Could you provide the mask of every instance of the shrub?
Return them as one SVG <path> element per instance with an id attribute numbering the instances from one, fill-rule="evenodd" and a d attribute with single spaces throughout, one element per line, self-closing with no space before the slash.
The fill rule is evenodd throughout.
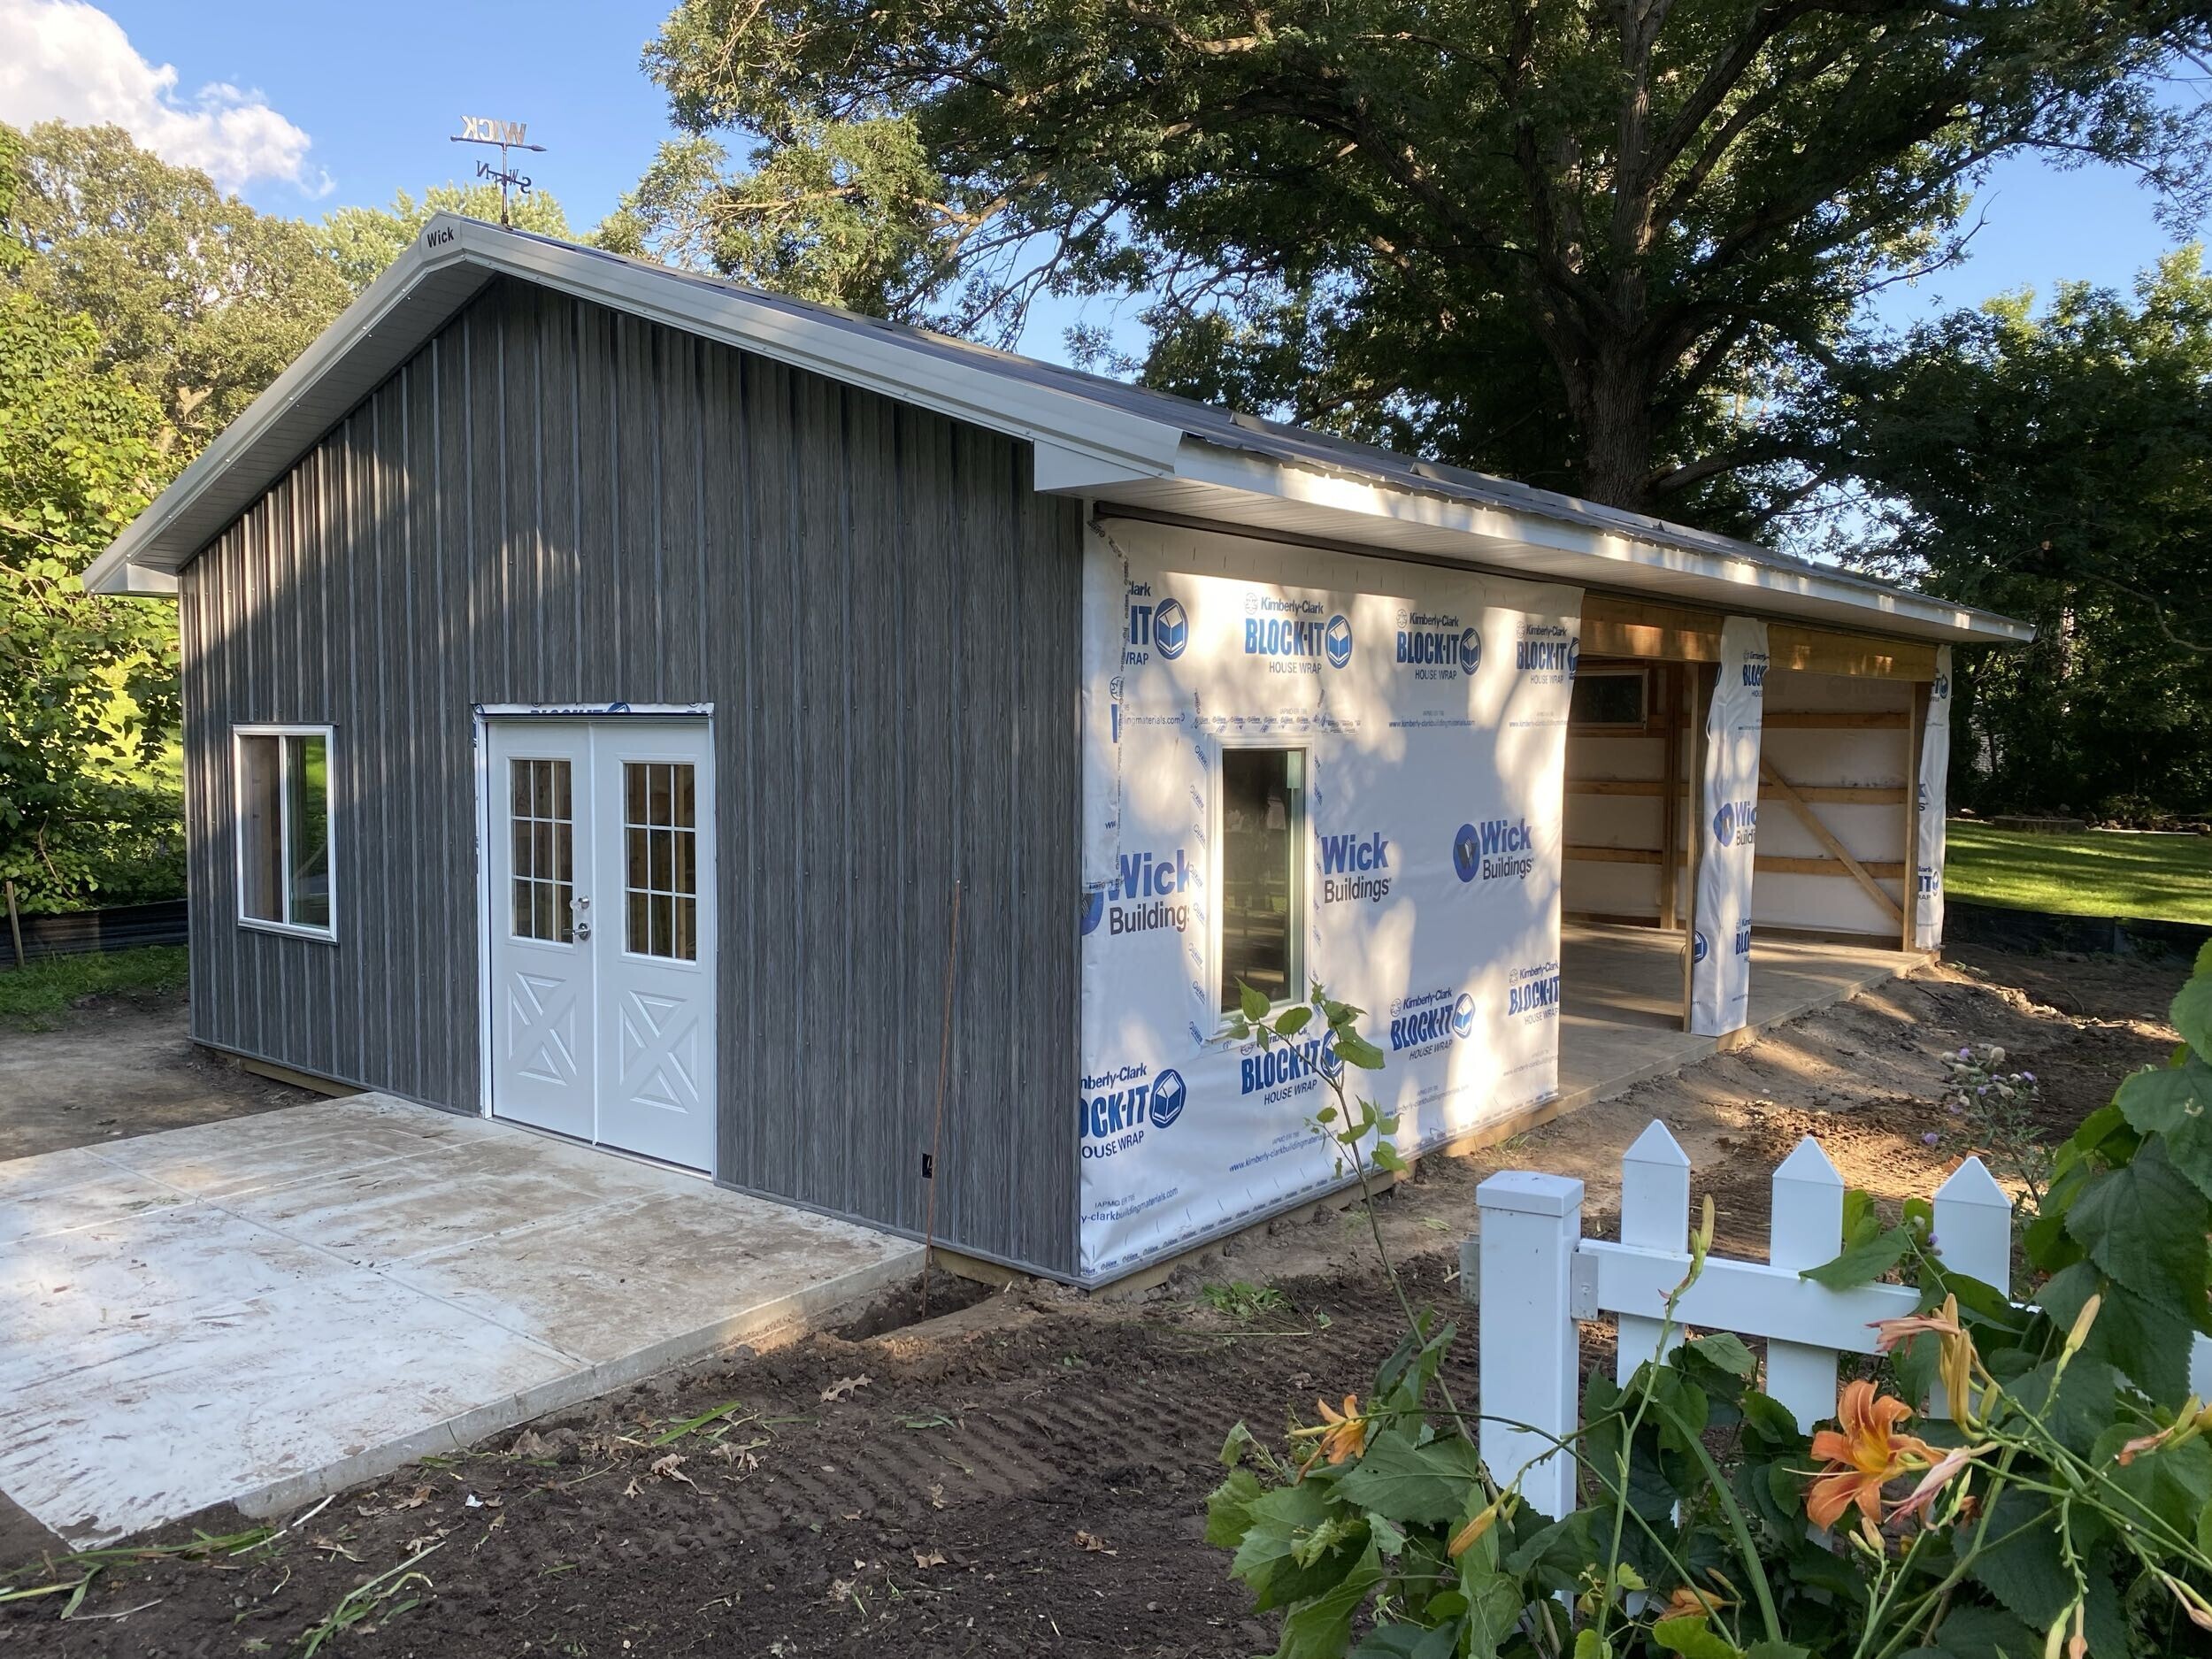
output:
<path id="1" fill-rule="evenodd" d="M 1326 1404 L 1278 1451 L 1240 1425 L 1222 1452 L 1230 1473 L 1209 1501 L 1208 1533 L 1263 1609 L 1282 1611 L 1281 1655 L 1600 1659 L 1672 1654 L 1689 1659 L 2098 1659 L 2212 1651 L 2212 1412 L 2187 1393 L 2192 1336 L 2212 1332 L 2212 947 L 2172 1007 L 2185 1043 L 2168 1067 L 2132 1075 L 2053 1157 L 2048 1187 L 2021 1238 L 2034 1292 L 2026 1303 L 1945 1268 L 1923 1203 L 1886 1228 L 1863 1194 L 1852 1198 L 1845 1254 L 1812 1273 L 1833 1286 L 1899 1271 L 1919 1287 L 1919 1313 L 1883 1328 L 1881 1362 L 1843 1389 L 1839 1422 L 1809 1437 L 1757 1386 L 1755 1356 L 1726 1333 L 1683 1340 L 1671 1315 L 1701 1269 L 1714 1229 L 1709 1199 L 1657 1352 L 1622 1387 L 1601 1371 L 1586 1379 L 1574 1450 L 1583 1482 L 1578 1509 L 1555 1520 L 1517 1502 L 1518 1472 L 1483 1467 L 1467 1414 L 1440 1379 L 1453 1327 L 1413 1311 L 1385 1257 L 1409 1330 L 1365 1394 Z M 1344 1089 L 1315 1120 L 1356 1174 L 1397 1164 L 1392 1119 Z M 1357 1010 L 1329 1002 L 1317 985 L 1311 1004 L 1266 1024 L 1249 1008 L 1244 1027 L 1265 1043 L 1324 1017 L 1352 1067 L 1379 1069 L 1382 1056 L 1356 1036 Z"/>

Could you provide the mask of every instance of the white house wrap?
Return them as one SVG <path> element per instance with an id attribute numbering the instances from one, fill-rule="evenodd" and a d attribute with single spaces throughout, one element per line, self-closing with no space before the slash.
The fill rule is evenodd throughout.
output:
<path id="1" fill-rule="evenodd" d="M 1944 918 L 1943 871 L 1946 853 L 1946 820 L 1953 680 L 1951 647 L 1938 647 L 1935 676 L 1931 685 L 1918 763 L 1919 802 L 1916 856 L 1918 907 L 1915 917 L 1914 944 L 1920 949 L 1936 949 L 1942 942 Z"/>
<path id="2" fill-rule="evenodd" d="M 1698 1035 L 1720 1036 L 1746 1025 L 1750 981 L 1750 940 L 1758 797 L 1763 686 L 1768 663 L 1767 624 L 1754 618 L 1729 617 L 1722 627 L 1719 671 L 1707 718 L 1701 832 L 1707 838 L 1698 865 L 1693 948 L 1692 1031 Z"/>
<path id="3" fill-rule="evenodd" d="M 1359 1090 L 1402 1117 L 1396 1145 L 1410 1156 L 1555 1093 L 1559 1005 L 1560 799 L 1579 594 L 1576 590 L 1116 520 L 1093 534 L 1087 558 L 1080 1275 L 1095 1279 L 1239 1225 L 1347 1179 L 1310 1120 L 1329 1097 L 1317 1071 L 1337 1064 L 1319 1038 L 1271 1050 L 1221 1039 L 1223 984 L 1235 995 L 1223 946 L 1224 757 L 1241 749 L 1292 750 L 1302 795 L 1228 833 L 1277 837 L 1303 889 L 1286 895 L 1287 914 L 1306 918 L 1295 974 L 1369 1011 L 1361 1027 L 1388 1060 Z"/>

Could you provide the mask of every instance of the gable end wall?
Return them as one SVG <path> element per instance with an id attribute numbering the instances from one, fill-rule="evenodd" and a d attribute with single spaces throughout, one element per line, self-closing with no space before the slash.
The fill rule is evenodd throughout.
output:
<path id="1" fill-rule="evenodd" d="M 922 1227 L 952 882 L 964 883 L 937 1221 L 941 1242 L 1062 1276 L 1074 1269 L 1078 987 L 1079 505 L 1033 493 L 1029 446 L 597 306 L 506 280 L 494 286 L 375 392 L 182 572 L 193 1036 L 227 1049 L 442 1106 L 474 1111 L 480 1102 L 473 706 L 501 703 L 712 703 L 719 803 L 721 1177 L 727 1182 L 918 1233 Z M 237 926 L 231 726 L 252 720 L 333 724 L 339 941 L 333 946 Z"/>

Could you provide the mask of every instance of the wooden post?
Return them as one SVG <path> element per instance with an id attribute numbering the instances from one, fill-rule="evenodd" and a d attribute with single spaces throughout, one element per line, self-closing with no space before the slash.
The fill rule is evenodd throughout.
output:
<path id="1" fill-rule="evenodd" d="M 1705 726 L 1718 674 L 1717 664 L 1689 664 L 1684 674 L 1690 694 L 1686 699 L 1688 759 L 1684 822 L 1687 852 L 1686 862 L 1680 1026 L 1686 1033 L 1692 1027 L 1698 883 L 1706 838 L 1701 832 L 1701 791 L 1708 745 Z M 1713 941 L 1708 948 L 1718 948 L 1718 941 Z"/>
<path id="2" fill-rule="evenodd" d="M 1659 925 L 1663 931 L 1675 931 L 1678 926 L 1682 758 L 1684 737 L 1682 713 L 1684 672 L 1679 664 L 1667 664 L 1659 666 L 1655 679 L 1662 692 L 1663 735 L 1662 857 Z"/>
<path id="3" fill-rule="evenodd" d="M 1502 1487 L 1521 1476 L 1523 1495 L 1535 1510 L 1562 1519 L 1577 1507 L 1576 1461 L 1571 1448 L 1555 1449 L 1555 1441 L 1571 1441 L 1578 1426 L 1578 1333 L 1571 1311 L 1571 1272 L 1581 1234 L 1584 1183 L 1578 1179 L 1530 1171 L 1508 1171 L 1488 1177 L 1477 1189 L 1479 1233 L 1475 1240 L 1479 1352 L 1510 1359 L 1478 1369 L 1480 1457 Z M 1463 1286 L 1468 1279 L 1463 1255 Z"/>
<path id="4" fill-rule="evenodd" d="M 27 965 L 26 953 L 22 940 L 15 884 L 12 878 L 4 882 L 5 903 L 15 964 L 19 971 Z"/>
<path id="5" fill-rule="evenodd" d="M 1901 950 L 1915 951 L 1919 910 L 1918 853 L 1921 819 L 1921 787 L 1920 767 L 1922 741 L 1932 692 L 1932 682 L 1915 682 L 1910 688 L 1911 703 L 1905 731 L 1906 751 L 1903 813 L 1904 847 L 1901 860 L 1904 873 L 1901 885 Z"/>

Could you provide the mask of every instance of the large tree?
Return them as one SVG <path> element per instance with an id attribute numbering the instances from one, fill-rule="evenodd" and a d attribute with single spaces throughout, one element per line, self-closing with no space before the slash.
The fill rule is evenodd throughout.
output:
<path id="1" fill-rule="evenodd" d="M 86 563 L 142 505 L 170 468 L 160 447 L 165 427 L 157 401 L 117 365 L 104 361 L 99 333 L 84 316 L 67 314 L 19 280 L 32 258 L 21 242 L 0 234 L 0 872 L 35 906 L 111 884 L 169 829 L 170 848 L 156 862 L 173 864 L 180 853 L 174 796 L 143 787 L 144 767 L 159 756 L 177 714 L 173 620 L 165 609 L 86 595 L 77 579 Z M 20 136 L 0 126 L 0 228 L 12 226 L 23 150 Z"/>
<path id="2" fill-rule="evenodd" d="M 31 257 L 15 273 L 15 284 L 63 313 L 87 316 L 98 331 L 97 361 L 119 368 L 157 398 L 169 426 L 168 445 L 183 460 L 196 454 L 319 334 L 351 297 L 345 278 L 307 222 L 262 213 L 218 190 L 205 174 L 141 150 L 121 128 L 46 122 L 24 134 L 8 232 Z"/>
<path id="3" fill-rule="evenodd" d="M 1039 291 L 1091 288 L 1154 295 L 1148 378 L 1553 483 L 1617 504 L 1742 525 L 1761 506 L 1751 483 L 1793 458 L 1765 403 L 1820 373 L 1830 346 L 1866 294 L 1954 250 L 1970 190 L 1993 159 L 2026 149 L 2120 163 L 2179 200 L 2200 187 L 2199 115 L 2163 99 L 2166 72 L 2212 42 L 2201 0 L 1128 0 L 1102 7 L 1084 0 L 684 0 L 646 58 L 690 136 L 667 150 L 631 204 L 630 242 L 872 309 L 1004 334 Z M 727 130 L 750 146 L 736 171 L 713 147 Z"/>
<path id="4" fill-rule="evenodd" d="M 433 210 L 496 217 L 496 190 L 449 186 L 380 208 L 341 210 L 319 224 L 257 212 L 198 173 L 138 149 L 120 129 L 47 123 L 23 134 L 0 124 L 0 874 L 16 879 L 32 902 L 50 906 L 175 879 L 180 827 L 165 764 L 179 711 L 174 608 L 85 595 L 81 571 L 158 489 L 263 389 L 411 239 Z M 566 234 L 557 202 L 532 197 L 525 227 Z"/>
<path id="5" fill-rule="evenodd" d="M 2159 809 L 2212 814 L 2212 282 L 2193 247 L 2140 277 L 2132 296 L 2067 283 L 2039 311 L 2024 294 L 1926 322 L 1898 340 L 1864 342 L 1841 357 L 1821 399 L 1801 413 L 1832 476 L 1851 488 L 1832 525 L 1836 549 L 1939 593 L 2034 621 L 2040 635 L 2032 648 L 1972 657 L 1961 677 L 1971 741 L 1955 746 L 1962 794 L 1977 806 L 2144 814 Z"/>
<path id="6" fill-rule="evenodd" d="M 484 182 L 465 186 L 449 183 L 427 189 L 419 197 L 400 190 L 388 207 L 349 207 L 334 210 L 313 234 L 351 290 L 364 288 L 409 247 L 434 213 L 446 212 L 496 223 L 502 211 L 499 188 Z M 519 229 L 563 239 L 574 239 L 560 202 L 548 192 L 534 191 L 513 197 L 509 209 L 510 222 Z"/>

